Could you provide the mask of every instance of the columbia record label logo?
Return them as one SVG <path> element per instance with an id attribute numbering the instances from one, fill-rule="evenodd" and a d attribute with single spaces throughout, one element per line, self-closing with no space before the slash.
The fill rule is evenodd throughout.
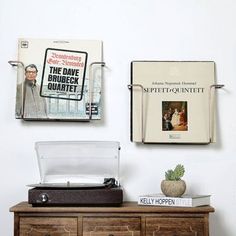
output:
<path id="1" fill-rule="evenodd" d="M 21 48 L 28 48 L 29 42 L 27 41 L 21 41 Z"/>

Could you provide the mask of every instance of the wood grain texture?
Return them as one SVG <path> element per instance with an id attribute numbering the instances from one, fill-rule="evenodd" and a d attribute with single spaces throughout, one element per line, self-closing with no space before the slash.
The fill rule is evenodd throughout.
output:
<path id="1" fill-rule="evenodd" d="M 204 236 L 204 227 L 205 223 L 204 218 L 175 218 L 171 217 L 167 218 L 160 218 L 154 217 L 156 218 L 147 218 L 146 221 L 146 236 L 174 236 L 172 235 L 179 236 Z"/>
<path id="2" fill-rule="evenodd" d="M 106 236 L 110 235 L 119 236 L 140 236 L 140 218 L 119 217 L 113 218 L 115 217 L 85 217 L 83 220 L 83 236 Z"/>
<path id="3" fill-rule="evenodd" d="M 14 236 L 209 236 L 209 213 L 214 212 L 214 208 L 209 206 L 188 208 L 178 207 L 160 207 L 140 206 L 133 202 L 126 202 L 120 207 L 33 207 L 25 202 L 21 202 L 9 210 L 14 213 Z"/>
<path id="4" fill-rule="evenodd" d="M 127 212 L 128 213 L 168 213 L 181 213 L 185 212 L 192 213 L 205 213 L 214 212 L 214 208 L 210 206 L 194 207 L 171 207 L 145 206 L 137 205 L 137 202 L 125 202 L 119 207 L 33 207 L 29 204 L 26 202 L 22 202 L 10 208 L 11 213 L 12 212 L 51 212 L 49 213 L 56 212 L 60 212 L 64 213 L 69 212 L 69 213 L 73 212 L 78 213 L 85 213 L 94 212 L 98 213 L 99 212 L 103 212 L 107 213 L 108 212 L 119 213 L 119 212 L 123 213 Z"/>
<path id="5" fill-rule="evenodd" d="M 72 236 L 77 236 L 77 218 L 65 218 L 45 217 L 46 218 L 40 217 L 22 217 L 20 220 L 20 226 L 19 224 L 20 230 L 20 236 Z"/>

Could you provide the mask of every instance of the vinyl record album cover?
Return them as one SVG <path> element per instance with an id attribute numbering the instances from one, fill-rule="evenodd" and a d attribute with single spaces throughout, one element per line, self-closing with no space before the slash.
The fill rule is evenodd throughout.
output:
<path id="1" fill-rule="evenodd" d="M 101 65 L 94 62 L 102 62 L 102 42 L 94 40 L 61 40 L 39 39 L 19 39 L 18 46 L 18 61 L 21 62 L 18 67 L 17 78 L 16 111 L 15 112 L 16 118 L 21 118 L 27 120 L 78 120 L 101 119 L 101 90 L 102 76 Z"/>
<path id="2" fill-rule="evenodd" d="M 214 123 L 214 112 L 213 97 L 211 87 L 215 82 L 215 64 L 211 61 L 135 61 L 131 63 L 131 82 L 132 86 L 131 99 L 131 140 L 135 142 L 156 143 L 208 143 L 215 140 Z"/>

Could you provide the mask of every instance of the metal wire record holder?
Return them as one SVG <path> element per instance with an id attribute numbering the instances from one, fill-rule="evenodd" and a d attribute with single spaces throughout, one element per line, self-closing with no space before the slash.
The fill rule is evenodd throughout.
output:
<path id="1" fill-rule="evenodd" d="M 131 97 L 134 88 L 138 88 L 141 93 L 140 109 L 141 111 L 141 143 L 145 144 L 145 135 L 146 131 L 145 122 L 145 117 L 144 100 L 144 89 L 143 85 L 139 84 L 129 84 L 128 87 L 129 90 L 131 90 Z M 213 115 L 211 111 L 212 111 L 212 100 L 213 98 L 212 93 L 213 95 L 216 89 L 220 89 L 224 87 L 224 85 L 222 84 L 214 84 L 209 87 L 209 126 L 209 132 L 210 136 L 209 143 L 213 142 L 212 141 L 212 136 L 214 128 L 213 129 L 213 124 L 211 121 L 213 117 L 211 116 Z M 212 91 L 213 89 L 214 91 Z"/>
<path id="2" fill-rule="evenodd" d="M 94 76 L 94 67 L 98 65 L 99 65 L 102 67 L 106 66 L 105 65 L 105 62 L 92 62 L 89 66 L 89 86 L 88 84 L 89 89 L 88 106 L 89 104 L 88 113 L 88 117 L 89 117 L 88 121 L 91 121 L 92 119 L 92 107 L 93 97 L 92 92 L 93 94 Z M 21 68 L 21 71 L 23 77 L 24 75 L 24 67 L 25 67 L 23 62 L 15 60 L 11 60 L 7 62 L 13 67 Z M 23 108 L 22 117 L 23 120 L 24 118 L 23 116 L 24 112 L 24 106 L 25 100 L 24 89 L 22 89 L 22 99 L 21 103 Z"/>

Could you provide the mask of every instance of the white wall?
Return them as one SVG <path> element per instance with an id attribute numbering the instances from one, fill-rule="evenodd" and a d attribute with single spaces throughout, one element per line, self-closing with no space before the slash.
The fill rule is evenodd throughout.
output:
<path id="1" fill-rule="evenodd" d="M 236 171 L 235 146 L 236 134 L 235 112 L 236 66 L 236 2 L 232 0 L 124 0 L 111 1 L 107 0 L 40 0 L 36 1 L 24 0 L 0 0 L 0 66 L 1 70 L 0 103 L 1 114 L 0 123 L 0 235 L 13 235 L 13 214 L 9 212 L 9 207 L 21 201 L 27 200 L 27 184 L 39 182 L 39 176 L 33 142 L 41 140 L 114 140 L 121 141 L 121 174 L 126 200 L 136 200 L 139 194 L 159 192 L 165 169 L 174 167 L 178 163 L 183 163 L 186 168 L 185 180 L 188 186 L 188 192 L 203 194 L 212 194 L 212 205 L 217 211 L 210 216 L 210 235 L 219 236 L 236 236 Z M 137 145 L 129 141 L 129 92 L 126 85 L 130 83 L 130 61 L 139 59 L 174 60 L 215 60 L 217 67 L 217 78 L 218 82 L 226 85 L 225 89 L 218 91 L 218 140 L 216 144 L 198 146 L 186 145 Z M 7 64 L 8 60 L 17 58 L 17 39 L 20 37 L 52 38 L 67 39 L 73 38 L 80 39 L 101 39 L 104 43 L 104 59 L 109 68 L 105 72 L 104 99 L 104 118 L 103 122 L 87 123 L 57 123 L 23 122 L 14 119 L 16 72 Z"/>

